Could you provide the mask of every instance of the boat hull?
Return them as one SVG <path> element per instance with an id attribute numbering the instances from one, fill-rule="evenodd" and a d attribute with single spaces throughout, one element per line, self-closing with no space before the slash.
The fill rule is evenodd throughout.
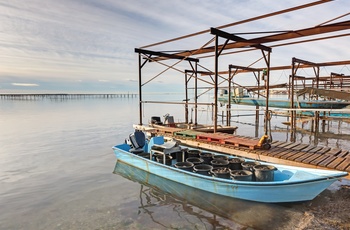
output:
<path id="1" fill-rule="evenodd" d="M 273 182 L 250 182 L 229 180 L 205 176 L 186 171 L 170 166 L 165 165 L 149 160 L 128 152 L 128 146 L 124 144 L 113 148 L 118 161 L 125 163 L 149 173 L 190 187 L 199 189 L 216 194 L 234 198 L 260 202 L 276 203 L 283 202 L 294 202 L 312 200 L 320 193 L 336 180 L 340 177 L 345 175 L 340 173 L 336 174 L 332 177 L 317 177 L 306 180 L 298 181 L 296 177 L 294 180 L 289 179 L 288 182 L 281 181 Z M 303 176 L 301 173 L 297 176 Z"/>
<path id="2" fill-rule="evenodd" d="M 297 102 L 294 103 L 294 108 L 303 108 L 316 109 L 320 108 L 325 109 L 340 109 L 345 108 L 345 107 L 350 105 L 350 103 L 348 102 L 326 101 L 302 101 L 304 100 Z M 262 98 L 252 98 L 245 97 L 241 98 L 235 98 L 231 100 L 231 103 L 243 105 L 260 106 L 266 106 L 266 99 Z M 269 107 L 284 108 L 291 108 L 291 102 L 288 100 L 283 100 L 269 99 Z M 221 97 L 220 96 L 219 101 L 226 103 L 227 103 L 228 99 L 227 97 Z"/>

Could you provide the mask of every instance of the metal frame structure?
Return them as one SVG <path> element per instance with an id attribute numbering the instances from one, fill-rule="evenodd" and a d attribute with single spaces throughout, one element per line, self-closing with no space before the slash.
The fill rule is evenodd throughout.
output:
<path id="1" fill-rule="evenodd" d="M 195 119 L 194 123 L 197 124 L 198 86 L 198 80 L 209 83 L 199 77 L 206 75 L 214 75 L 212 87 L 214 94 L 214 132 L 217 132 L 218 112 L 218 99 L 219 77 L 223 78 L 221 75 L 228 74 L 228 78 L 224 78 L 229 85 L 229 98 L 231 97 L 231 87 L 233 76 L 241 72 L 258 72 L 258 90 L 260 87 L 260 71 L 265 70 L 266 82 L 265 80 L 266 99 L 265 120 L 264 124 L 265 130 L 265 135 L 267 135 L 269 110 L 270 71 L 275 70 L 292 69 L 292 76 L 290 92 L 294 96 L 294 80 L 297 79 L 296 70 L 299 68 L 307 68 L 316 66 L 315 69 L 317 88 L 320 81 L 319 70 L 319 66 L 350 64 L 350 61 L 337 62 L 333 63 L 313 63 L 293 58 L 292 66 L 283 66 L 271 67 L 271 56 L 272 48 L 283 46 L 334 38 L 350 35 L 349 33 L 327 36 L 328 33 L 342 31 L 350 29 L 350 21 L 345 21 L 332 23 L 333 19 L 325 23 L 312 27 L 298 30 L 280 31 L 273 31 L 271 35 L 246 39 L 240 36 L 221 30 L 225 28 L 265 18 L 310 7 L 332 1 L 333 0 L 322 0 L 259 16 L 245 20 L 225 25 L 176 38 L 152 44 L 134 49 L 139 57 L 139 124 L 143 124 L 142 117 L 142 102 L 142 86 L 146 84 L 158 76 L 158 75 L 145 83 L 142 83 L 142 68 L 148 62 L 157 62 L 172 68 L 178 63 L 182 61 L 188 61 L 192 69 L 183 71 L 178 70 L 185 74 L 185 103 L 185 120 L 188 124 L 189 105 L 194 104 L 195 108 Z M 219 56 L 242 52 L 247 52 L 252 50 L 260 50 L 266 66 L 262 68 L 253 68 L 230 65 L 227 71 L 219 71 Z M 212 34 L 214 38 L 198 49 L 183 51 L 174 53 L 145 50 L 147 48 L 207 33 Z M 200 59 L 214 57 L 214 71 L 198 71 L 198 64 Z M 188 84 L 191 79 L 195 79 L 195 102 L 191 104 L 188 97 Z M 180 61 L 171 66 L 162 63 L 163 61 L 175 59 Z M 296 42 L 281 43 L 294 38 L 302 39 Z M 323 35 L 323 37 L 308 39 L 311 35 Z M 231 111 L 231 105 L 229 100 L 228 111 Z M 223 43 L 219 43 L 219 39 L 226 39 Z M 212 46 L 208 46 L 213 40 L 215 44 Z M 232 76 L 231 68 L 236 68 Z M 270 46 L 265 45 L 270 43 L 277 43 Z M 235 51 L 225 52 L 231 49 L 235 49 Z M 228 112 L 226 117 L 230 117 L 230 112 Z M 230 125 L 229 118 L 226 125 Z M 199 56 L 205 54 L 211 54 L 206 56 Z M 292 95 L 290 100 L 294 100 Z"/>

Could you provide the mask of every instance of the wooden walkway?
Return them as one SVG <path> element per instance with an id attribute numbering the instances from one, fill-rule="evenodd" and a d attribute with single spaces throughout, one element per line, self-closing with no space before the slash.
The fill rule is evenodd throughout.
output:
<path id="1" fill-rule="evenodd" d="M 206 133 L 190 130 L 181 130 L 174 128 L 167 127 L 163 130 L 159 129 L 155 130 L 156 133 L 160 133 L 178 139 L 185 144 L 193 145 L 199 147 L 208 148 L 215 151 L 219 151 L 244 157 L 255 158 L 276 163 L 280 163 L 292 165 L 297 165 L 307 167 L 332 169 L 350 172 L 350 151 L 341 149 L 289 142 L 275 141 L 271 142 L 271 149 L 267 150 L 263 150 L 257 146 L 259 139 L 255 138 L 240 136 L 224 133 Z"/>

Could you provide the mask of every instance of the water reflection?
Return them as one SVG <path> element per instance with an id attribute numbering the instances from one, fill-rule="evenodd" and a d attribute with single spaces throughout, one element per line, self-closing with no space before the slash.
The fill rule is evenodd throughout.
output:
<path id="1" fill-rule="evenodd" d="M 114 172 L 130 180 L 140 183 L 139 202 L 140 200 L 139 213 L 146 213 L 152 222 L 158 226 L 166 228 L 184 228 L 196 225 L 200 228 L 213 229 L 233 229 L 243 227 L 250 227 L 256 229 L 287 229 L 292 228 L 297 225 L 302 216 L 302 212 L 291 209 L 286 205 L 267 204 L 247 201 L 234 199 L 217 195 L 200 190 L 191 188 L 183 185 L 140 170 L 119 161 L 116 165 Z"/>

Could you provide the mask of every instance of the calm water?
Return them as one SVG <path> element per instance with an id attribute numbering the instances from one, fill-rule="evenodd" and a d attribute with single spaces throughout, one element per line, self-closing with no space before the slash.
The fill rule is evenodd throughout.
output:
<path id="1" fill-rule="evenodd" d="M 188 192 L 177 185 L 170 185 L 167 190 L 171 195 L 142 184 L 142 180 L 131 181 L 126 172 L 131 171 L 127 167 L 117 174 L 113 174 L 116 160 L 111 147 L 123 141 L 132 130 L 132 124 L 138 123 L 138 108 L 137 99 L 116 98 L 114 99 L 54 100 L 47 99 L 34 101 L 18 100 L 0 100 L 0 147 L 0 229 L 240 229 L 248 227 L 255 229 L 291 229 L 298 225 L 304 209 L 310 203 L 277 205 L 271 205 L 233 200 L 219 199 L 197 191 Z M 157 115 L 161 116 L 168 112 L 175 115 L 175 119 L 182 119 L 182 109 L 175 106 L 146 105 L 148 111 L 143 118 L 146 124 L 150 116 Z M 241 135 L 255 135 L 255 126 L 251 117 L 239 117 L 234 119 Z M 328 139 L 316 138 L 320 143 L 325 145 L 343 147 L 349 143 L 346 139 Z M 280 123 L 286 118 L 277 118 L 272 125 L 273 129 L 287 128 Z M 276 138 L 282 140 L 288 139 L 288 135 L 280 130 L 273 133 Z M 298 140 L 304 143 L 315 139 L 305 134 L 298 134 Z M 199 112 L 201 121 L 210 122 L 211 114 Z M 349 133 L 349 124 L 342 123 L 341 134 Z M 333 123 L 329 132 L 337 131 L 339 123 Z M 263 128 L 260 124 L 258 128 L 260 136 Z"/>

